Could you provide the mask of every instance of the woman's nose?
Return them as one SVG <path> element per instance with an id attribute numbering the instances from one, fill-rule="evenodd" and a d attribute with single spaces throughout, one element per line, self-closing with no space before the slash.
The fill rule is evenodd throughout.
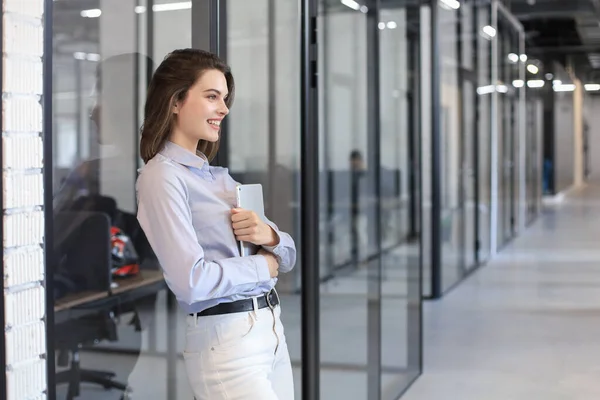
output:
<path id="1" fill-rule="evenodd" d="M 219 109 L 219 113 L 223 116 L 226 116 L 229 112 L 229 111 L 228 107 L 224 104 L 223 104 L 220 110 Z"/>

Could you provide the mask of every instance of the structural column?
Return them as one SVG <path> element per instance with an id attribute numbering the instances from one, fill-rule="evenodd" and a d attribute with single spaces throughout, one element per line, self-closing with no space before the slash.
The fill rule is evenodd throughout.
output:
<path id="1" fill-rule="evenodd" d="M 1 144 L 3 209 L 2 228 L 4 289 L 2 300 L 5 333 L 2 345 L 2 355 L 6 366 L 0 398 L 11 400 L 32 399 L 45 399 L 47 386 L 46 369 L 46 345 L 44 253 L 44 198 L 43 121 L 42 96 L 43 92 L 44 0 L 4 0 L 2 12 L 2 109 L 2 139 Z"/>

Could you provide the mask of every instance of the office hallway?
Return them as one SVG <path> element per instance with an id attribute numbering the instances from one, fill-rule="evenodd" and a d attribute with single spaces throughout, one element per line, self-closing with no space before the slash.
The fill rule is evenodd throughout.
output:
<path id="1" fill-rule="evenodd" d="M 547 206 L 538 220 L 484 267 L 438 302 L 425 302 L 424 307 L 424 373 L 401 400 L 592 400 L 600 398 L 600 255 L 600 181 L 572 192 L 558 205 Z"/>

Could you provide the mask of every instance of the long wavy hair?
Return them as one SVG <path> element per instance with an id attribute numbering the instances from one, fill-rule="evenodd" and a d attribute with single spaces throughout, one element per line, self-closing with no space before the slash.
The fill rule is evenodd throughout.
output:
<path id="1" fill-rule="evenodd" d="M 217 56 L 209 52 L 197 49 L 180 49 L 169 53 L 158 67 L 153 75 L 148 88 L 144 116 L 144 120 L 141 130 L 140 153 L 142 159 L 146 163 L 156 155 L 163 148 L 171 133 L 176 115 L 172 112 L 176 102 L 185 100 L 189 90 L 206 70 L 217 70 L 223 73 L 226 79 L 229 94 L 225 102 L 230 109 L 234 99 L 234 80 L 229 66 Z M 219 140 L 212 142 L 200 140 L 198 144 L 197 151 L 205 155 L 210 162 L 215 156 L 219 147 Z"/>

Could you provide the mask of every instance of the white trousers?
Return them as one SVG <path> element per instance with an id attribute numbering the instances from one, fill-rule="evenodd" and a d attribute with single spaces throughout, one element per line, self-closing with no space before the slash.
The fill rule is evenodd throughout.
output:
<path id="1" fill-rule="evenodd" d="M 196 400 L 294 400 L 294 394 L 292 369 L 283 326 L 280 319 L 281 309 L 279 305 L 272 310 L 268 307 L 256 311 L 209 316 L 187 316 L 186 344 L 184 352 L 185 368 Z"/>

